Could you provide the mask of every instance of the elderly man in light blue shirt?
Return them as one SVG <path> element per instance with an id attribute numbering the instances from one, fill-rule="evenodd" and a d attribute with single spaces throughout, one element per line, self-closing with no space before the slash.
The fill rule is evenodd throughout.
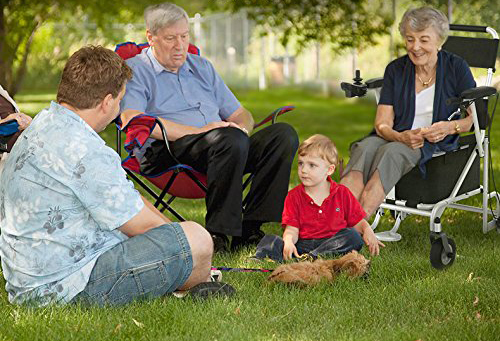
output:
<path id="1" fill-rule="evenodd" d="M 131 76 L 131 70 L 118 56 L 108 49 L 93 46 L 80 49 L 67 62 L 57 94 L 58 103 L 52 102 L 49 108 L 39 113 L 15 144 L 7 161 L 0 182 L 0 256 L 10 302 L 43 305 L 55 302 L 83 301 L 98 304 L 120 304 L 139 299 L 156 297 L 175 290 L 197 287 L 209 278 L 212 250 L 210 235 L 200 226 L 194 222 L 171 223 L 136 191 L 126 177 L 117 154 L 98 135 L 118 114 L 120 101 L 125 91 L 125 83 Z M 209 288 L 221 290 L 221 284 L 212 284 Z M 200 288 L 206 291 L 207 285 Z"/>
<path id="2" fill-rule="evenodd" d="M 263 235 L 260 227 L 263 222 L 280 221 L 289 181 L 291 164 L 298 146 L 298 138 L 294 128 L 284 123 L 274 124 L 250 136 L 254 123 L 251 113 L 242 106 L 217 73 L 209 61 L 199 56 L 188 54 L 189 38 L 188 16 L 182 8 L 170 3 L 165 3 L 148 7 L 145 12 L 149 48 L 144 49 L 141 54 L 126 61 L 133 71 L 133 77 L 127 84 L 126 93 L 121 104 L 122 113 L 125 118 L 141 113 L 160 117 L 166 127 L 172 153 L 182 162 L 207 175 L 208 192 L 206 198 L 207 211 L 206 227 L 212 235 L 216 250 L 224 250 L 227 246 L 229 236 L 233 236 L 231 248 L 258 242 Z M 149 141 L 135 154 L 141 160 L 141 171 L 152 176 L 164 172 L 170 165 L 165 162 L 168 158 L 159 128 L 155 128 Z M 242 215 L 242 177 L 248 173 L 254 174 L 244 213 Z"/>

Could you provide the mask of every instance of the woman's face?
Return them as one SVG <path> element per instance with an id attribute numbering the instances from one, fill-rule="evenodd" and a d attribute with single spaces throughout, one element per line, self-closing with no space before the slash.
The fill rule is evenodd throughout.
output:
<path id="1" fill-rule="evenodd" d="M 407 27 L 405 36 L 404 38 L 408 55 L 412 62 L 417 66 L 426 66 L 433 67 L 437 62 L 437 54 L 441 44 L 440 40 L 438 35 L 433 27 L 429 27 L 422 31 L 416 32 Z"/>

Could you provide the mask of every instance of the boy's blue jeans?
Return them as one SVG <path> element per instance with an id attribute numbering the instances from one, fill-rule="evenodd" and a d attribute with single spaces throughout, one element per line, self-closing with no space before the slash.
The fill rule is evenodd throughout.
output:
<path id="1" fill-rule="evenodd" d="M 359 251 L 364 244 L 361 235 L 353 228 L 344 228 L 332 237 L 319 239 L 299 239 L 296 244 L 297 251 L 300 255 L 308 253 L 314 257 L 320 256 L 335 256 L 345 254 L 353 250 Z M 265 235 L 257 246 L 255 258 L 264 258 L 268 257 L 276 261 L 281 262 L 283 261 L 283 252 L 284 242 L 282 238 L 276 235 Z"/>

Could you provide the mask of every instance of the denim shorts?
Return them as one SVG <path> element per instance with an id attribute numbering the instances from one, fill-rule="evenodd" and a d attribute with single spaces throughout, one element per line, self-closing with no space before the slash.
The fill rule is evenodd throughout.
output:
<path id="1" fill-rule="evenodd" d="M 177 223 L 169 223 L 123 241 L 101 255 L 96 262 L 86 287 L 72 301 L 86 304 L 109 305 L 124 304 L 133 301 L 158 297 L 174 291 L 185 283 L 192 271 L 193 263 L 190 246 L 181 226 Z"/>

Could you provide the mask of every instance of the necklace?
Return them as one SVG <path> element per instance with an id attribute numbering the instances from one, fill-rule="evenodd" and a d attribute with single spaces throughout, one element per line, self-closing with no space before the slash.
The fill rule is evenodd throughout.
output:
<path id="1" fill-rule="evenodd" d="M 420 82 L 422 83 L 423 87 L 425 87 L 429 86 L 429 85 L 433 78 L 433 76 L 431 76 L 431 78 L 427 81 L 423 81 L 419 75 L 417 73 L 417 76 Z"/>

